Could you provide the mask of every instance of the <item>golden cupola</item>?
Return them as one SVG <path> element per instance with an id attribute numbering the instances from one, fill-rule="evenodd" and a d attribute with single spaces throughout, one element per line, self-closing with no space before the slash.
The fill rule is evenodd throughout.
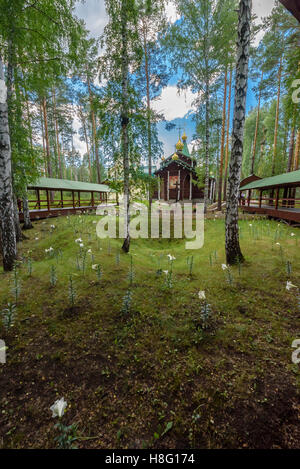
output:
<path id="1" fill-rule="evenodd" d="M 187 136 L 185 131 L 182 137 L 182 140 L 185 142 L 187 140 Z"/>
<path id="2" fill-rule="evenodd" d="M 182 151 L 184 147 L 184 145 L 181 140 L 180 137 L 176 145 L 176 149 L 179 151 Z"/>
<path id="3" fill-rule="evenodd" d="M 178 160 L 179 158 L 180 157 L 176 154 L 178 153 L 174 153 L 172 157 L 173 160 Z"/>

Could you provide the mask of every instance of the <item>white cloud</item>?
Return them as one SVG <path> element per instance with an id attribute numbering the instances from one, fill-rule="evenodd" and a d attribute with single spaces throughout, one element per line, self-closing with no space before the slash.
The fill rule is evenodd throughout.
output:
<path id="1" fill-rule="evenodd" d="M 86 0 L 84 4 L 78 3 L 75 10 L 77 16 L 85 21 L 87 29 L 90 31 L 90 36 L 98 38 L 103 32 L 104 28 L 108 21 L 108 17 L 105 9 L 105 5 L 104 0 Z"/>
<path id="2" fill-rule="evenodd" d="M 179 20 L 179 15 L 177 14 L 176 7 L 173 1 L 169 1 L 166 6 L 166 15 L 169 22 L 174 23 L 178 18 Z"/>
<path id="3" fill-rule="evenodd" d="M 179 96 L 178 91 L 176 86 L 168 86 L 163 89 L 159 100 L 152 101 L 152 108 L 159 113 L 163 113 L 166 120 L 170 121 L 177 118 L 181 118 L 185 116 L 189 111 L 194 110 L 192 103 L 195 99 L 196 95 L 189 90 L 182 92 Z"/>
<path id="4" fill-rule="evenodd" d="M 270 15 L 275 3 L 275 0 L 253 0 L 253 7 L 252 9 L 253 13 L 257 15 L 257 19 L 255 23 L 259 25 L 262 21 L 262 18 L 267 16 Z M 264 31 L 260 31 L 256 36 L 253 45 L 257 46 L 263 37 L 264 35 Z"/>

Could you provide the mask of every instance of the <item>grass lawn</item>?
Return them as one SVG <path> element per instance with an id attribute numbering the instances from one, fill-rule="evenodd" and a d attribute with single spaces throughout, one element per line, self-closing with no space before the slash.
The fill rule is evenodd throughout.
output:
<path id="1" fill-rule="evenodd" d="M 132 240 L 130 255 L 121 253 L 121 240 L 99 240 L 96 235 L 96 216 L 86 215 L 35 222 L 33 230 L 25 232 L 28 238 L 19 245 L 19 264 L 14 274 L 0 274 L 0 312 L 9 302 L 17 304 L 14 325 L 8 329 L 0 324 L 0 337 L 7 345 L 7 363 L 0 366 L 0 448 L 54 448 L 56 432 L 50 409 L 55 400 L 64 397 L 68 404 L 63 423 L 78 423 L 78 440 L 75 446 L 84 448 L 300 448 L 299 366 L 292 363 L 292 341 L 300 337 L 300 297 L 296 288 L 286 289 L 287 279 L 300 288 L 300 229 L 264 219 L 246 218 L 241 221 L 241 245 L 247 263 L 232 268 L 230 274 L 220 266 L 225 263 L 224 246 L 224 220 L 211 218 L 205 221 L 205 245 L 199 251 L 186 251 L 184 240 Z M 161 271 L 171 269 L 167 254 L 175 256 L 172 278 Z M 74 286 L 73 305 L 70 296 L 70 274 Z M 207 303 L 198 296 L 198 291 L 205 291 Z M 74 241 L 82 238 L 83 249 Z M 92 269 L 92 265 L 101 265 L 101 271 Z M 190 271 L 191 255 L 194 264 Z"/>

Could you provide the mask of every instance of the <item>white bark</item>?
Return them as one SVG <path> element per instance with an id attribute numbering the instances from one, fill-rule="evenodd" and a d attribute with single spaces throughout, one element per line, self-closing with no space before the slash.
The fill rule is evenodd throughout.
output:
<path id="1" fill-rule="evenodd" d="M 243 145 L 244 127 L 246 111 L 246 100 L 248 77 L 248 70 L 250 39 L 250 29 L 252 0 L 240 0 L 239 9 L 238 39 L 237 48 L 236 80 L 235 89 L 235 99 L 233 125 L 232 144 L 232 148 L 228 182 L 228 192 L 226 212 L 226 258 L 228 264 L 235 264 L 238 260 L 243 261 L 243 258 L 239 243 L 238 214 L 238 206 Z"/>
<path id="2" fill-rule="evenodd" d="M 4 79 L 4 75 L 2 59 L 0 55 L 0 224 L 1 240 L 3 255 L 3 262 L 4 270 L 7 271 L 12 270 L 14 262 L 17 256 L 16 237 L 14 221 L 14 211 L 13 200 L 12 181 L 11 158 L 11 151 L 8 118 L 7 91 Z"/>

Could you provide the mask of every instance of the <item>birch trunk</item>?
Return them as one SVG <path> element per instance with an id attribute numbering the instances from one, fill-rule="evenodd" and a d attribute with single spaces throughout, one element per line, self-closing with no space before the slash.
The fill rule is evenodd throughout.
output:
<path id="1" fill-rule="evenodd" d="M 294 170 L 298 170 L 299 168 L 299 162 L 300 144 L 300 130 L 298 130 L 297 135 L 297 139 L 295 152 L 294 161 Z"/>
<path id="2" fill-rule="evenodd" d="M 122 7 L 121 18 L 122 23 L 121 27 L 122 31 L 122 109 L 121 114 L 122 136 L 122 151 L 123 161 L 124 183 L 125 224 L 124 242 L 122 248 L 124 252 L 128 253 L 130 248 L 129 217 L 130 190 L 129 183 L 129 165 L 128 142 L 128 125 L 129 121 L 128 114 L 128 56 L 127 47 L 128 43 L 127 22 L 127 16 L 126 1 L 122 0 Z"/>
<path id="3" fill-rule="evenodd" d="M 230 265 L 244 260 L 240 247 L 239 240 L 238 215 L 238 208 L 241 168 L 243 149 L 244 128 L 246 112 L 246 101 L 248 78 L 248 69 L 250 42 L 251 31 L 250 33 L 252 0 L 240 0 L 239 9 L 238 37 L 237 48 L 236 80 L 235 87 L 235 99 L 233 125 L 231 158 L 229 170 L 228 189 L 228 194 L 226 212 L 226 219 L 225 223 L 226 227 L 225 235 L 226 239 L 225 244 L 227 263 Z"/>
<path id="4" fill-rule="evenodd" d="M 228 169 L 229 153 L 229 149 L 230 125 L 231 105 L 231 100 L 232 80 L 232 69 L 230 66 L 230 72 L 229 89 L 228 104 L 227 125 L 226 145 L 225 160 L 225 171 L 224 182 L 223 197 L 226 202 L 227 184 Z"/>
<path id="5" fill-rule="evenodd" d="M 4 271 L 11 271 L 17 256 L 16 237 L 14 221 L 13 193 L 12 186 L 11 153 L 10 139 L 8 119 L 7 93 L 7 89 L 5 84 L 2 57 L 0 55 L 0 227 L 1 243 L 2 247 Z"/>
<path id="6" fill-rule="evenodd" d="M 59 176 L 61 180 L 63 177 L 62 168 L 61 155 L 59 139 L 59 132 L 57 118 L 56 98 L 56 95 L 55 88 L 53 88 L 53 101 L 54 111 L 55 131 L 56 136 L 57 154 L 58 158 Z"/>
<path id="7" fill-rule="evenodd" d="M 79 108 L 79 112 L 81 121 L 82 123 L 84 135 L 87 151 L 88 160 L 89 168 L 89 177 L 91 183 L 92 181 L 92 174 L 91 163 L 89 146 L 87 134 L 86 123 L 85 118 L 83 112 L 81 108 Z"/>
<path id="8" fill-rule="evenodd" d="M 148 58 L 147 39 L 147 30 L 146 25 L 147 24 L 143 23 L 143 41 L 145 61 L 145 67 L 146 85 L 147 107 L 147 127 L 148 149 L 148 167 L 149 177 L 153 176 L 152 175 L 152 159 L 151 136 L 151 114 L 150 93 L 149 62 Z M 152 200 L 151 189 L 151 185 L 149 182 L 149 207 L 151 207 Z"/>
<path id="9" fill-rule="evenodd" d="M 224 92 L 223 109 L 222 124 L 221 141 L 220 160 L 219 177 L 218 198 L 218 211 L 221 211 L 222 207 L 222 195 L 223 177 L 224 155 L 225 132 L 226 118 L 226 113 L 227 91 L 227 67 L 225 71 Z"/>
<path id="10" fill-rule="evenodd" d="M 26 193 L 23 197 L 23 212 L 24 220 L 23 229 L 25 230 L 32 229 L 33 227 L 30 217 L 30 214 L 28 200 Z"/>

